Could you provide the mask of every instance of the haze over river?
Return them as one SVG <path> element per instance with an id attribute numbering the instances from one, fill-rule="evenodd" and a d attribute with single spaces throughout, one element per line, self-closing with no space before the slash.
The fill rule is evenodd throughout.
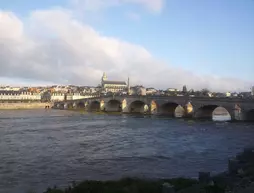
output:
<path id="1" fill-rule="evenodd" d="M 163 178 L 184 176 L 196 178 L 199 171 L 210 171 L 214 173 L 220 172 L 226 169 L 228 158 L 242 151 L 244 147 L 254 145 L 254 123 L 230 123 L 206 121 L 200 121 L 196 122 L 189 120 L 143 116 L 92 114 L 84 114 L 77 112 L 58 110 L 46 110 L 32 110 L 0 111 L 0 193 L 26 193 L 30 190 L 35 190 L 39 193 L 54 185 L 61 186 L 69 185 L 73 181 L 79 181 L 87 179 L 116 179 L 128 176 L 156 178 Z"/>

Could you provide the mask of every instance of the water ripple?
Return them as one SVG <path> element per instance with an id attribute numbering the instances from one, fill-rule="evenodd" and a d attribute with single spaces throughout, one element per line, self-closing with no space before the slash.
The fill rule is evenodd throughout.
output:
<path id="1" fill-rule="evenodd" d="M 198 122 L 143 116 L 85 114 L 67 111 L 43 110 L 39 111 L 29 110 L 21 111 L 8 111 L 0 112 L 0 192 L 9 193 L 25 193 L 29 190 L 34 190 L 41 192 L 49 186 L 57 185 L 62 186 L 69 184 L 73 180 L 78 181 L 86 179 L 116 179 L 121 177 L 130 176 L 154 178 L 162 178 L 182 176 L 196 177 L 199 171 L 209 171 L 216 173 L 226 169 L 228 158 L 241 151 L 243 147 L 253 145 L 254 131 L 254 125 L 246 123 L 230 123 Z"/>

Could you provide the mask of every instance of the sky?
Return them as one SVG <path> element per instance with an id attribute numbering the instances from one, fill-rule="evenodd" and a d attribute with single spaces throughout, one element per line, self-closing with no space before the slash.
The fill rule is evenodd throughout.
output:
<path id="1" fill-rule="evenodd" d="M 132 85 L 141 85 L 163 89 L 168 88 L 181 88 L 186 84 L 188 89 L 199 89 L 206 88 L 216 91 L 248 91 L 254 83 L 254 0 L 118 0 L 46 0 L 42 1 L 26 0 L 0 0 L 0 84 L 19 85 L 67 84 L 86 85 L 98 85 L 104 71 L 110 80 L 127 80 L 128 76 Z"/>

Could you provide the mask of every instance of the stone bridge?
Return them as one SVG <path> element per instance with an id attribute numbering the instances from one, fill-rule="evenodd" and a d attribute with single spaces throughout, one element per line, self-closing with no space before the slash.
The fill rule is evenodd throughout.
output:
<path id="1" fill-rule="evenodd" d="M 254 99 L 226 98 L 195 97 L 181 96 L 139 96 L 127 95 L 125 96 L 103 96 L 94 98 L 75 100 L 59 102 L 55 102 L 53 108 L 60 109 L 83 109 L 89 111 L 121 112 L 124 113 L 136 113 L 153 114 L 180 117 L 207 118 L 211 118 L 215 115 L 230 115 L 231 120 L 243 120 L 254 121 Z"/>

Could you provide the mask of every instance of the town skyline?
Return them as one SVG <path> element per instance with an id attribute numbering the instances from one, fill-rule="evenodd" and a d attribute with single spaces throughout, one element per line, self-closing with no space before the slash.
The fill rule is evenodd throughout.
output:
<path id="1" fill-rule="evenodd" d="M 132 85 L 140 84 L 149 87 L 164 89 L 171 87 L 180 89 L 185 83 L 189 88 L 198 89 L 206 88 L 216 91 L 245 91 L 250 89 L 254 84 L 253 74 L 254 70 L 254 60 L 253 56 L 254 44 L 254 16 L 253 10 L 254 2 L 250 0 L 233 2 L 229 0 L 218 2 L 210 0 L 203 2 L 194 0 L 194 2 L 153 0 L 119 1 L 116 5 L 114 0 L 106 4 L 101 0 L 86 1 L 60 0 L 54 3 L 48 1 L 39 3 L 29 0 L 21 4 L 3 0 L 1 5 L 0 18 L 0 51 L 1 55 L 0 66 L 0 82 L 4 84 L 39 85 L 97 85 L 101 74 L 106 71 L 111 80 L 126 80 L 129 74 Z"/>
<path id="2" fill-rule="evenodd" d="M 249 89 L 229 90 L 226 89 L 222 90 L 212 90 L 206 87 L 198 88 L 200 89 L 189 88 L 187 84 L 181 85 L 180 87 L 176 87 L 168 85 L 167 87 L 163 88 L 154 87 L 141 84 L 131 84 L 130 79 L 129 75 L 127 78 L 127 80 L 122 79 L 118 80 L 114 80 L 110 78 L 109 79 L 111 81 L 119 81 L 127 83 L 125 84 L 132 87 L 139 87 L 150 88 L 163 91 L 170 89 L 174 89 L 178 91 L 180 91 L 184 88 L 182 87 L 186 87 L 187 91 L 193 90 L 195 91 L 208 90 L 211 92 L 231 92 L 233 93 L 250 92 L 248 91 L 253 92 L 254 86 L 250 86 L 250 88 Z M 70 86 L 79 87 L 88 87 L 92 88 L 101 87 L 103 83 L 101 82 L 103 77 L 106 76 L 106 80 L 108 80 L 108 76 L 107 77 L 106 72 L 103 72 L 103 76 L 99 79 L 100 81 L 96 82 L 98 83 L 93 85 L 79 84 L 58 84 L 54 83 L 42 84 L 22 84 L 17 83 L 13 84 L 2 84 L 0 81 L 0 90 L 5 87 L 8 88 L 8 87 L 13 88 L 21 88 L 19 89 L 26 88 L 41 88 L 60 87 L 66 87 Z"/>
<path id="3" fill-rule="evenodd" d="M 74 94 L 77 93 L 85 94 L 90 93 L 107 93 L 113 91 L 113 93 L 117 93 L 128 92 L 130 88 L 135 89 L 141 89 L 146 90 L 145 93 L 148 91 L 148 93 L 152 91 L 152 93 L 160 92 L 164 93 L 165 92 L 175 92 L 181 94 L 181 92 L 187 93 L 200 92 L 204 92 L 212 94 L 225 94 L 225 96 L 229 96 L 233 95 L 236 96 L 244 94 L 249 96 L 254 95 L 254 85 L 249 89 L 241 91 L 228 91 L 220 92 L 222 91 L 211 90 L 207 88 L 197 89 L 189 88 L 186 84 L 179 88 L 173 87 L 167 86 L 169 87 L 163 89 L 154 87 L 151 87 L 139 84 L 131 84 L 128 76 L 128 81 L 116 80 L 110 80 L 107 76 L 105 72 L 104 72 L 100 82 L 96 85 L 76 85 L 72 84 L 66 85 L 57 84 L 41 85 L 8 85 L 0 84 L 0 92 L 7 91 L 24 92 L 22 91 L 37 92 L 44 92 L 48 90 L 52 92 L 72 93 Z M 90 89 L 94 89 L 93 91 Z"/>

